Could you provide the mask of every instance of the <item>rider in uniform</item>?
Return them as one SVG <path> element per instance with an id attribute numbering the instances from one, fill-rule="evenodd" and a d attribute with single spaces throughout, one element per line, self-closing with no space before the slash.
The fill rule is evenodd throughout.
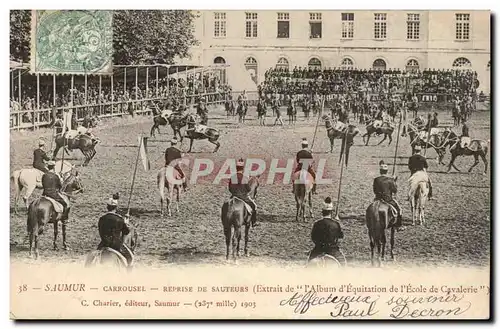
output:
<path id="1" fill-rule="evenodd" d="M 465 117 L 463 120 L 462 133 L 460 139 L 460 144 L 461 148 L 467 148 L 470 143 L 469 128 L 470 130 L 469 125 Z"/>
<path id="2" fill-rule="evenodd" d="M 426 158 L 420 154 L 421 150 L 421 147 L 417 144 L 414 149 L 416 153 L 409 158 L 408 167 L 412 176 L 416 171 L 426 171 L 428 167 L 428 164 Z M 429 200 L 432 199 L 432 187 L 430 177 L 429 178 L 429 192 L 428 196 Z"/>
<path id="3" fill-rule="evenodd" d="M 397 193 L 397 188 L 395 178 L 387 175 L 388 171 L 388 166 L 382 159 L 379 164 L 379 170 L 381 175 L 375 178 L 373 182 L 373 191 L 375 195 L 375 200 L 381 200 L 391 205 L 396 209 L 397 213 L 396 223 L 393 225 L 399 230 L 402 225 L 402 217 L 401 208 L 392 195 Z"/>
<path id="4" fill-rule="evenodd" d="M 181 167 L 180 166 L 180 161 L 182 158 L 182 154 L 180 150 L 176 147 L 177 143 L 177 139 L 173 138 L 170 143 L 172 143 L 170 147 L 166 149 L 165 154 L 165 167 L 172 165 L 178 171 L 180 175 L 183 180 L 183 188 L 185 192 L 187 188 L 187 180 L 185 179 L 185 175 Z M 175 164 L 173 163 L 175 160 Z"/>
<path id="5" fill-rule="evenodd" d="M 54 123 L 55 133 L 56 137 L 57 135 L 61 135 L 65 132 L 63 132 L 64 127 L 64 123 L 61 114 L 57 114 L 56 117 L 56 119 Z"/>
<path id="6" fill-rule="evenodd" d="M 296 159 L 297 165 L 294 172 L 295 173 L 299 171 L 303 168 L 304 165 L 306 165 L 308 169 L 307 170 L 311 176 L 312 176 L 314 181 L 313 184 L 312 193 L 316 195 L 316 174 L 313 168 L 312 169 L 313 158 L 312 153 L 308 148 L 308 142 L 306 138 L 303 138 L 301 145 L 302 145 L 302 150 L 298 151 L 296 155 Z M 294 193 L 294 189 L 292 187 L 292 193 Z"/>
<path id="7" fill-rule="evenodd" d="M 50 161 L 50 157 L 46 154 L 45 149 L 45 141 L 41 139 L 40 138 L 38 146 L 39 144 L 38 148 L 34 150 L 33 157 L 33 167 L 45 173 L 49 171 L 46 167 L 45 165 L 45 161 Z"/>
<path id="8" fill-rule="evenodd" d="M 311 232 L 311 238 L 315 245 L 314 249 L 310 252 L 309 261 L 323 254 L 327 254 L 336 258 L 342 265 L 346 264 L 345 256 L 340 249 L 338 240 L 344 237 L 340 224 L 337 220 L 332 219 L 333 210 L 334 210 L 331 198 L 327 196 L 322 211 L 322 219 L 315 222 Z"/>
<path id="9" fill-rule="evenodd" d="M 98 228 L 101 241 L 98 246 L 97 250 L 107 247 L 113 249 L 123 255 L 127 261 L 129 267 L 132 263 L 133 258 L 132 253 L 128 247 L 123 242 L 123 237 L 131 232 L 130 231 L 128 226 L 129 222 L 128 216 L 123 217 L 117 213 L 118 199 L 114 197 L 108 200 L 107 205 L 107 213 L 100 217 L 98 224 Z"/>
<path id="10" fill-rule="evenodd" d="M 256 205 L 255 201 L 251 199 L 249 195 L 248 195 L 251 190 L 251 188 L 248 182 L 249 178 L 243 174 L 244 164 L 243 159 L 239 159 L 236 164 L 236 168 L 237 172 L 230 179 L 228 187 L 232 197 L 236 197 L 242 200 L 252 207 L 252 212 L 252 218 L 251 216 L 252 227 L 259 226 L 256 222 L 257 216 L 256 209 Z"/>
<path id="11" fill-rule="evenodd" d="M 42 195 L 49 197 L 60 203 L 63 207 L 63 216 L 62 221 L 66 220 L 68 215 L 67 212 L 69 208 L 69 204 L 67 204 L 65 199 L 63 199 L 60 193 L 62 186 L 62 180 L 60 176 L 55 172 L 55 161 L 48 161 L 47 165 L 48 171 L 42 177 L 42 185 L 43 191 Z"/>

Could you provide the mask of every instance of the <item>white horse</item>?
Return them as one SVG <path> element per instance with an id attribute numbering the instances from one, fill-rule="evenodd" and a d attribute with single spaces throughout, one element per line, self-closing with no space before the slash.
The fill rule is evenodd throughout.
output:
<path id="1" fill-rule="evenodd" d="M 409 180 L 410 187 L 409 185 L 408 197 L 410 202 L 412 214 L 412 225 L 416 225 L 415 224 L 417 220 L 421 225 L 425 224 L 425 205 L 428 197 L 429 189 L 429 179 L 425 171 L 418 171 L 411 176 Z"/>
<path id="2" fill-rule="evenodd" d="M 28 200 L 31 195 L 36 188 L 42 189 L 42 180 L 43 172 L 35 168 L 25 168 L 14 171 L 11 176 L 11 179 L 14 186 L 15 199 L 14 204 L 14 210 L 17 215 L 17 205 L 19 201 L 19 197 L 24 189 L 23 199 L 27 209 L 29 206 Z M 75 166 L 69 162 L 60 160 L 55 163 L 55 169 L 56 173 L 60 173 L 63 180 L 67 174 L 73 170 Z"/>

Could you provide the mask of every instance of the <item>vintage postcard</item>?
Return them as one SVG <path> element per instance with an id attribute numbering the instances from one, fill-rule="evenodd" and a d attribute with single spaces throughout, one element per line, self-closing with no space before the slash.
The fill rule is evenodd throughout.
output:
<path id="1" fill-rule="evenodd" d="M 468 10 L 10 10 L 10 319 L 322 319 L 485 320 L 491 318 L 491 130 L 490 11 Z"/>

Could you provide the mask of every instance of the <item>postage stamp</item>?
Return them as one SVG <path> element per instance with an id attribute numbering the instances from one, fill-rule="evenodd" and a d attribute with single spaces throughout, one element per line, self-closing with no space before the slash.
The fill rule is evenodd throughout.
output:
<path id="1" fill-rule="evenodd" d="M 36 73 L 79 74 L 88 74 L 111 73 L 112 67 L 112 11 L 70 10 L 32 10 L 31 43 L 31 72 Z"/>

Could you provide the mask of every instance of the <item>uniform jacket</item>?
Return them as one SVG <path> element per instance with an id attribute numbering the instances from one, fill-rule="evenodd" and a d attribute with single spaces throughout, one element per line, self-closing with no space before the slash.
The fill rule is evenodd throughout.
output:
<path id="1" fill-rule="evenodd" d="M 306 149 L 303 149 L 296 153 L 297 168 L 302 168 L 302 165 L 300 161 L 300 160 L 309 160 L 307 161 L 308 162 L 304 161 L 304 164 L 308 164 L 308 166 L 311 166 L 312 164 L 313 157 L 311 152 L 310 151 Z"/>
<path id="2" fill-rule="evenodd" d="M 169 165 L 172 161 L 183 158 L 182 157 L 182 154 L 180 150 L 177 148 L 173 146 L 170 147 L 165 150 L 165 159 L 166 165 Z"/>
<path id="3" fill-rule="evenodd" d="M 462 127 L 462 137 L 469 137 L 469 126 L 466 124 L 465 123 Z"/>
<path id="4" fill-rule="evenodd" d="M 377 200 L 382 200 L 386 202 L 389 202 L 393 200 L 393 194 L 397 193 L 397 187 L 394 178 L 384 175 L 375 178 L 373 184 L 373 191 Z"/>
<path id="5" fill-rule="evenodd" d="M 34 167 L 39 166 L 45 166 L 45 164 L 44 160 L 47 161 L 51 160 L 50 159 L 47 155 L 46 152 L 39 148 L 35 150 L 34 151 L 34 156 L 33 165 Z"/>
<path id="6" fill-rule="evenodd" d="M 60 176 L 53 172 L 46 172 L 42 177 L 43 196 L 44 195 L 51 197 L 50 196 L 58 193 L 62 187 L 62 182 Z"/>
<path id="7" fill-rule="evenodd" d="M 237 172 L 236 174 L 232 176 L 228 184 L 229 190 L 229 191 L 233 197 L 234 196 L 241 198 L 246 198 L 248 194 L 251 190 L 250 185 L 248 182 L 249 178 L 244 176 L 242 172 Z M 232 182 L 234 181 L 235 183 Z"/>
<path id="8" fill-rule="evenodd" d="M 344 237 L 343 232 L 338 221 L 333 220 L 329 218 L 323 218 L 323 219 L 316 221 L 313 226 L 311 233 L 311 238 L 314 243 L 317 247 L 330 247 L 337 246 L 338 240 Z"/>
<path id="9" fill-rule="evenodd" d="M 101 243 L 99 244 L 99 248 L 104 247 L 109 247 L 114 249 L 120 251 L 123 244 L 123 235 L 127 235 L 130 231 L 125 222 L 124 218 L 118 214 L 113 212 L 109 212 L 100 217 L 98 224 L 99 233 L 101 238 Z"/>
<path id="10" fill-rule="evenodd" d="M 411 173 L 412 174 L 418 171 L 428 168 L 428 164 L 426 160 L 426 158 L 419 154 L 414 154 L 409 158 L 408 167 Z"/>

